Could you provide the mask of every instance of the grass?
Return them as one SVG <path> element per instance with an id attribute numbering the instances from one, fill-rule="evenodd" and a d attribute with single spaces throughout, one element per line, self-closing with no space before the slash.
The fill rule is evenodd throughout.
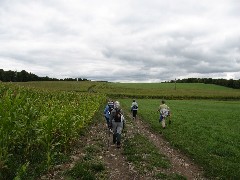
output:
<path id="1" fill-rule="evenodd" d="M 87 146 L 86 146 L 84 150 L 85 155 L 82 159 L 78 161 L 72 169 L 68 170 L 64 173 L 66 179 L 76 180 L 79 179 L 95 180 L 97 176 L 98 173 L 102 173 L 105 169 L 104 163 L 98 160 L 100 159 L 97 159 L 96 153 L 99 153 L 101 149 L 100 150 L 98 146 L 91 145 Z"/>
<path id="2" fill-rule="evenodd" d="M 40 82 L 20 82 L 15 84 L 17 84 L 29 87 L 33 87 L 43 89 L 68 91 L 85 92 L 95 92 L 107 94 L 109 96 L 115 98 L 123 97 L 138 98 L 162 98 L 164 97 L 168 99 L 231 99 L 240 100 L 240 89 L 233 89 L 221 86 L 209 84 L 197 83 L 176 83 L 176 90 L 175 87 L 175 83 L 114 83 L 102 82 L 82 81 L 66 82 L 44 81 Z"/>
<path id="3" fill-rule="evenodd" d="M 164 97 L 168 99 L 240 99 L 240 89 L 233 89 L 221 86 L 209 84 L 197 83 L 177 83 L 175 88 L 175 83 L 107 83 L 100 86 L 96 86 L 97 91 L 106 93 L 111 96 L 116 97 L 144 98 L 162 98 Z"/>
<path id="4" fill-rule="evenodd" d="M 147 171 L 155 169 L 153 168 L 155 167 L 168 168 L 170 167 L 170 163 L 167 159 L 167 158 L 163 156 L 155 146 L 150 142 L 149 142 L 147 138 L 140 134 L 136 134 L 133 138 L 130 138 L 125 141 L 124 148 L 124 155 L 126 155 L 128 160 L 134 163 L 137 168 L 141 170 L 139 171 L 144 173 L 147 169 Z"/>
<path id="5" fill-rule="evenodd" d="M 156 111 L 160 103 L 159 100 L 138 99 L 137 101 L 139 105 L 139 116 L 149 124 L 153 130 L 159 133 L 163 133 L 166 139 L 170 141 L 172 145 L 180 149 L 185 152 L 204 168 L 207 176 L 222 179 L 240 179 L 240 143 L 240 121 L 239 112 L 240 106 L 239 102 L 233 101 L 220 101 L 198 100 L 199 101 L 191 100 L 170 100 L 166 102 L 170 106 L 172 113 L 172 124 L 167 126 L 167 129 L 163 131 L 160 124 L 158 122 L 159 115 Z M 120 102 L 126 107 L 131 105 L 131 100 L 127 99 L 121 99 Z"/>
<path id="6" fill-rule="evenodd" d="M 159 173 L 159 170 L 163 169 L 167 169 L 171 167 L 170 161 L 164 155 L 159 152 L 159 149 L 150 142 L 147 137 L 144 136 L 138 133 L 133 136 L 126 139 L 124 143 L 124 153 L 123 153 L 127 158 L 127 160 L 133 163 L 135 167 L 140 173 L 145 174 L 151 172 L 153 176 L 154 177 L 158 179 L 186 179 L 186 178 L 180 175 L 176 174 L 171 174 Z"/>
<path id="7" fill-rule="evenodd" d="M 8 111 L 3 110 L 1 116 L 5 114 L 7 123 L 7 113 L 9 113 L 15 122 L 16 117 L 30 120 L 37 114 L 41 121 L 51 122 L 46 120 L 52 116 L 39 116 L 39 113 L 44 111 L 48 112 L 53 110 L 46 105 L 58 108 L 62 107 L 56 103 L 62 102 L 62 98 L 56 100 L 52 94 L 54 90 L 84 92 L 100 92 L 107 94 L 111 97 L 125 97 L 119 101 L 130 110 L 131 100 L 125 98 L 138 98 L 139 108 L 139 114 L 146 122 L 150 124 L 153 130 L 164 135 L 171 143 L 174 146 L 185 152 L 204 168 L 208 177 L 223 179 L 240 179 L 240 168 L 239 164 L 240 160 L 240 134 L 240 123 L 239 111 L 240 105 L 238 101 L 217 101 L 212 99 L 229 99 L 240 100 L 240 90 L 233 89 L 215 85 L 209 85 L 196 83 L 190 84 L 182 83 L 176 85 L 176 91 L 174 83 L 133 83 L 135 84 L 123 83 L 89 82 L 27 82 L 25 83 L 15 83 L 20 85 L 42 89 L 48 89 L 50 94 L 40 97 L 39 101 L 29 102 L 29 97 L 31 94 L 27 93 L 26 97 L 19 96 L 20 99 L 15 98 L 16 104 L 21 102 L 28 103 L 28 106 L 19 106 L 18 111 L 23 111 L 30 116 L 18 115 L 15 111 L 13 106 L 7 102 L 6 106 L 9 106 Z M 167 101 L 167 104 L 171 107 L 173 124 L 167 127 L 166 131 L 162 131 L 161 126 L 158 122 L 159 115 L 156 111 L 160 102 L 158 99 L 164 98 L 169 99 L 176 99 Z M 69 95 L 69 103 L 62 104 L 66 109 L 61 109 L 62 113 L 57 114 L 58 116 L 52 120 L 57 119 L 63 120 L 69 117 L 72 117 L 72 113 L 76 113 L 78 108 L 67 108 L 74 102 L 78 103 L 73 96 Z M 28 162 L 24 162 L 19 168 L 18 173 L 22 174 L 28 166 Z M 92 109 L 86 104 L 81 108 L 84 110 L 81 115 L 87 115 L 86 109 Z M 22 123 L 29 122 L 25 121 L 15 123 L 13 126 L 9 126 L 10 129 L 16 126 L 22 127 Z M 31 106 L 35 107 L 36 103 L 41 104 L 42 109 L 36 111 Z M 54 103 L 43 100 L 48 97 L 53 98 Z M 31 131 L 26 131 L 25 136 L 30 138 Z M 21 138 L 21 132 L 18 136 L 12 136 L 13 139 Z M 11 92 L 11 98 L 15 96 L 15 92 Z M 21 101 L 21 98 L 27 98 L 27 101 Z M 212 100 L 197 100 L 192 99 L 210 99 Z M 21 141 L 17 141 L 19 145 L 22 145 Z M 19 131 L 10 131 L 12 134 Z M 5 91 L 2 87 L 1 94 Z M 91 172 L 95 172 L 91 167 L 90 165 Z M 86 97 L 92 94 L 86 93 Z M 11 141 L 4 141 L 5 144 Z M 157 176 L 164 176 L 162 173 Z M 19 128 L 22 132 L 24 128 Z M 5 103 L 5 99 L 1 102 Z M 87 157 L 91 159 L 91 155 Z M 24 94 L 21 91 L 20 95 Z M 133 140 L 138 142 L 138 139 Z M 140 97 L 146 99 L 139 99 Z"/>

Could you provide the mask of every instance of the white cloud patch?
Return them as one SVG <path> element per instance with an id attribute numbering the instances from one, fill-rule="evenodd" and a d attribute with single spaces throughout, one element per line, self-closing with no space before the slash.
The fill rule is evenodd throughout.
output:
<path id="1" fill-rule="evenodd" d="M 235 0 L 192 1 L 188 0 L 171 1 L 149 1 L 145 0 L 121 1 L 98 1 L 94 0 L 84 1 L 71 0 L 67 1 L 61 0 L 45 0 L 41 1 L 19 0 L 1 0 L 0 5 L 0 68 L 6 70 L 24 70 L 29 71 L 39 76 L 48 76 L 54 78 L 80 77 L 95 80 L 101 80 L 127 82 L 156 82 L 175 79 L 193 77 L 228 78 L 240 79 L 240 27 L 239 23 L 240 15 L 240 3 Z"/>

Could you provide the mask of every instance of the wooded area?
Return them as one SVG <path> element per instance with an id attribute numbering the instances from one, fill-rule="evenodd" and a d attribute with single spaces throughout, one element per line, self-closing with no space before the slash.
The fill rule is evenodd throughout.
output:
<path id="1" fill-rule="evenodd" d="M 45 77 L 40 77 L 30 72 L 31 73 L 29 73 L 24 70 L 23 70 L 20 72 L 9 70 L 10 71 L 5 71 L 2 69 L 0 69 L 0 81 L 7 82 L 20 82 L 37 81 L 88 81 L 87 79 L 77 78 L 65 78 L 63 79 L 51 78 L 47 76 Z"/>
<path id="2" fill-rule="evenodd" d="M 236 89 L 240 89 L 240 79 L 238 80 L 228 79 L 230 80 L 224 79 L 220 79 L 204 78 L 186 78 L 188 79 L 184 79 L 172 80 L 169 82 L 174 83 L 196 83 L 213 84 L 223 86 Z"/>

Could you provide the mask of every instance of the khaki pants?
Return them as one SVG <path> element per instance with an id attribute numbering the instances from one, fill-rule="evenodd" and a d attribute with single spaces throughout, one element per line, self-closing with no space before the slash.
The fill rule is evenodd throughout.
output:
<path id="1" fill-rule="evenodd" d="M 166 124 L 165 126 L 165 118 L 163 118 L 161 122 L 162 123 L 162 127 L 165 128 Z"/>
<path id="2" fill-rule="evenodd" d="M 166 127 L 165 122 L 166 117 L 164 117 L 160 115 L 159 120 L 159 122 L 161 122 L 163 128 L 165 128 Z"/>

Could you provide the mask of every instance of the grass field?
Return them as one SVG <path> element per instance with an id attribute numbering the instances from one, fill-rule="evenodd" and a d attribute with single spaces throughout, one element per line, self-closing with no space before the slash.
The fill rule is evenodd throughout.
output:
<path id="1" fill-rule="evenodd" d="M 96 91 L 106 93 L 110 96 L 117 97 L 142 98 L 156 98 L 179 99 L 235 99 L 240 100 L 240 89 L 234 89 L 228 88 L 221 86 L 209 84 L 197 83 L 177 83 L 175 88 L 175 83 L 103 83 L 103 84 L 96 86 Z"/>
<path id="2" fill-rule="evenodd" d="M 0 84 L 1 98 L 1 125 L 0 132 L 3 138 L 1 140 L 1 163 L 8 164 L 16 150 L 22 152 L 30 150 L 36 146 L 36 142 L 45 143 L 48 141 L 50 145 L 54 140 L 53 145 L 58 144 L 52 148 L 59 148 L 59 143 L 64 144 L 65 139 L 57 139 L 61 142 L 55 142 L 52 132 L 58 133 L 58 127 L 62 127 L 62 124 L 69 122 L 69 117 L 75 117 L 76 122 L 81 124 L 81 118 L 87 118 L 91 121 L 87 115 L 89 107 L 96 101 L 98 107 L 94 107 L 96 111 L 106 96 L 100 94 L 105 94 L 110 97 L 119 100 L 124 107 L 125 111 L 130 110 L 130 106 L 133 98 L 137 98 L 139 105 L 139 116 L 150 125 L 153 130 L 159 133 L 163 133 L 164 137 L 174 146 L 180 149 L 191 157 L 199 164 L 204 167 L 207 176 L 212 178 L 229 179 L 240 179 L 240 133 L 240 115 L 239 111 L 240 107 L 240 102 L 235 100 L 240 100 L 240 90 L 232 89 L 220 86 L 201 84 L 176 84 L 176 91 L 174 83 L 133 83 L 135 84 L 121 83 L 91 82 L 27 82 L 25 83 L 11 83 L 33 88 L 35 90 L 28 90 L 24 89 L 23 91 L 6 88 L 5 83 Z M 160 101 L 163 97 L 167 99 L 167 104 L 171 107 L 173 123 L 163 131 L 158 121 L 159 115 L 157 111 Z M 50 166 L 55 153 L 46 145 L 44 152 L 45 160 Z M 29 165 L 28 161 L 19 164 L 18 172 L 21 173 Z M 70 132 L 68 127 L 65 132 L 61 132 L 60 136 L 68 138 L 67 132 Z M 40 137 L 35 137 L 28 133 L 40 134 Z M 79 101 L 81 103 L 81 109 L 76 108 Z M 35 151 L 29 151 L 29 156 L 33 157 L 31 153 Z M 24 142 L 31 142 L 30 146 Z M 77 116 L 82 113 L 85 116 Z M 42 89 L 49 90 L 43 92 Z M 2 128 L 6 126 L 10 129 Z M 57 122 L 60 118 L 61 123 Z M 31 129 L 34 131 L 27 131 Z"/>
<path id="3" fill-rule="evenodd" d="M 172 124 L 167 126 L 167 129 L 162 129 L 158 121 L 159 116 L 156 111 L 161 101 L 159 100 L 138 99 L 139 109 L 138 115 L 151 126 L 153 130 L 159 133 L 163 133 L 164 137 L 174 146 L 184 151 L 199 164 L 204 167 L 207 176 L 222 179 L 240 179 L 240 134 L 240 118 L 239 114 L 240 104 L 236 101 L 221 101 L 199 100 L 170 100 L 166 102 L 171 108 L 172 114 L 171 118 L 173 122 Z M 124 106 L 126 108 L 130 109 L 131 100 L 127 99 L 120 99 L 120 101 Z"/>
<path id="4" fill-rule="evenodd" d="M 221 86 L 209 84 L 197 83 L 177 83 L 175 88 L 175 83 L 118 83 L 96 82 L 87 81 L 61 82 L 50 81 L 48 82 L 22 82 L 17 84 L 25 86 L 43 89 L 56 90 L 70 91 L 81 92 L 89 92 L 102 93 L 106 94 L 111 97 L 116 98 L 122 97 L 137 98 L 156 98 L 179 99 L 225 99 L 240 100 L 240 90 L 228 88 Z"/>

